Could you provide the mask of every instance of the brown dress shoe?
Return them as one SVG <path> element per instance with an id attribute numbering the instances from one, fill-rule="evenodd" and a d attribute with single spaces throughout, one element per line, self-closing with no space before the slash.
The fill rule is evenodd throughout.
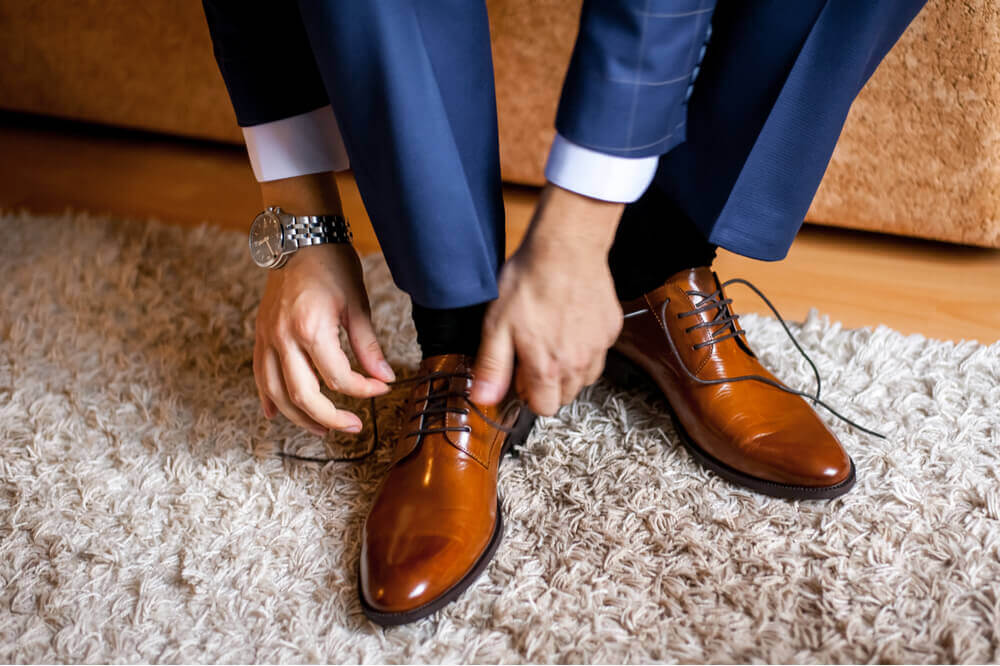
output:
<path id="1" fill-rule="evenodd" d="M 516 401 L 497 407 L 474 406 L 468 398 L 472 383 L 471 358 L 451 353 L 426 359 L 408 404 L 408 416 L 394 450 L 392 465 L 380 486 L 364 526 L 360 570 L 360 596 L 365 615 L 380 625 L 402 624 L 428 616 L 456 598 L 483 573 L 501 540 L 503 529 L 497 486 L 498 466 L 503 455 L 525 441 L 536 416 Z"/>
<path id="2" fill-rule="evenodd" d="M 625 318 L 622 333 L 608 356 L 605 373 L 612 381 L 632 387 L 639 380 L 652 380 L 667 400 L 683 443 L 699 462 L 726 479 L 765 494 L 784 498 L 825 499 L 845 494 L 855 483 L 855 466 L 838 441 L 803 398 L 766 383 L 779 381 L 761 365 L 746 341 L 714 272 L 706 266 L 675 273 L 663 286 L 638 299 L 622 303 Z M 756 379 L 730 380 L 750 376 Z"/>

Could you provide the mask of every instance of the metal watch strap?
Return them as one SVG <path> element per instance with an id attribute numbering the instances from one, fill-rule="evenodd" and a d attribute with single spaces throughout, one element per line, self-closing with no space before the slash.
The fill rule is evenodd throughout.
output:
<path id="1" fill-rule="evenodd" d="M 284 224 L 287 244 L 286 251 L 297 249 L 303 247 L 328 243 L 352 243 L 353 237 L 347 219 L 342 215 L 328 215 L 304 216 L 290 216 L 290 220 Z"/>

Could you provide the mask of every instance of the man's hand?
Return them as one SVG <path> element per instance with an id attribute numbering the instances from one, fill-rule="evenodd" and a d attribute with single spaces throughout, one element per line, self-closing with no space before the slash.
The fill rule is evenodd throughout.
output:
<path id="1" fill-rule="evenodd" d="M 622 326 L 622 313 L 607 264 L 607 255 L 624 206 L 578 195 L 550 184 L 544 191 L 523 244 L 500 271 L 498 300 L 491 304 L 486 314 L 481 345 L 474 372 L 475 378 L 471 399 L 482 404 L 496 404 L 507 394 L 514 369 L 515 353 L 518 361 L 515 385 L 518 393 L 538 415 L 553 415 L 561 404 L 569 404 L 584 386 L 595 382 L 601 375 L 607 349 L 613 344 Z"/>
<path id="2" fill-rule="evenodd" d="M 371 323 L 369 303 L 362 279 L 362 270 L 356 251 L 348 244 L 330 244 L 303 248 L 295 253 L 283 268 L 270 272 L 257 318 L 254 372 L 265 416 L 272 419 L 278 410 L 298 425 L 322 437 L 331 429 L 358 433 L 363 425 L 357 415 L 337 408 L 320 390 L 319 377 L 332 390 L 362 399 L 389 391 L 385 383 L 394 380 L 393 372 L 385 360 Z M 339 327 L 346 328 L 350 344 L 361 366 L 372 378 L 366 377 L 352 369 L 348 358 L 340 346 Z"/>
<path id="3" fill-rule="evenodd" d="M 302 248 L 293 254 L 282 268 L 270 271 L 257 317 L 254 374 L 265 416 L 272 419 L 279 410 L 295 423 L 322 437 L 331 429 L 358 433 L 363 425 L 356 414 L 340 410 L 320 392 L 320 379 L 334 391 L 361 398 L 382 394 L 389 390 L 385 383 L 396 379 L 375 337 L 359 258 L 353 247 L 346 244 L 326 244 Z M 280 206 L 296 214 L 340 213 L 342 209 L 334 174 L 326 172 L 261 183 L 264 204 Z M 372 377 L 367 377 L 353 370 L 340 344 L 339 329 L 347 330 L 349 342 L 363 370 Z"/>

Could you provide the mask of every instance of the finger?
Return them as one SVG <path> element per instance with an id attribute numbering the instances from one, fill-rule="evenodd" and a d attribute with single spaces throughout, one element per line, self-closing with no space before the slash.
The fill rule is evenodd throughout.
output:
<path id="1" fill-rule="evenodd" d="M 357 372 L 351 367 L 349 359 L 340 347 L 336 337 L 332 337 L 329 344 L 315 344 L 306 350 L 315 367 L 322 377 L 325 384 L 332 390 L 358 398 L 366 398 L 386 394 L 390 388 L 381 380 L 367 377 Z"/>
<path id="2" fill-rule="evenodd" d="M 581 373 L 577 372 L 570 372 L 562 376 L 560 384 L 560 405 L 567 405 L 573 402 L 579 393 L 583 386 L 583 377 Z"/>
<path id="3" fill-rule="evenodd" d="M 321 392 L 318 378 L 312 369 L 303 351 L 298 346 L 286 346 L 278 349 L 287 396 L 292 405 L 316 422 L 330 429 L 352 432 L 360 432 L 362 425 L 360 418 L 348 411 L 340 410 Z"/>
<path id="4" fill-rule="evenodd" d="M 267 395 L 265 389 L 265 383 L 263 377 L 263 345 L 258 339 L 255 344 L 252 367 L 259 398 L 264 416 L 268 419 L 273 419 L 277 412 L 277 409 L 274 403 Z"/>
<path id="5" fill-rule="evenodd" d="M 380 345 L 376 337 L 368 310 L 359 308 L 355 311 L 348 311 L 345 324 L 350 344 L 361 366 L 369 375 L 384 382 L 393 382 L 396 378 L 394 372 L 385 358 Z"/>
<path id="6" fill-rule="evenodd" d="M 597 382 L 603 374 L 606 356 L 605 352 L 597 355 L 585 373 L 585 386 L 589 386 Z"/>
<path id="7" fill-rule="evenodd" d="M 518 373 L 521 374 L 520 381 L 525 398 L 529 406 L 536 414 L 544 416 L 553 416 L 560 406 L 561 389 L 560 382 L 556 375 L 545 367 L 539 367 L 530 356 L 521 358 L 521 363 L 518 368 Z"/>
<path id="8" fill-rule="evenodd" d="M 300 410 L 289 399 L 282 374 L 280 361 L 276 351 L 269 346 L 262 354 L 262 361 L 260 365 L 261 378 L 263 385 L 262 390 L 265 394 L 288 419 L 294 423 L 318 436 L 325 436 L 328 430 Z"/>
<path id="9" fill-rule="evenodd" d="M 484 327 L 480 349 L 475 362 L 473 373 L 474 379 L 470 399 L 477 404 L 494 405 L 504 398 L 510 386 L 512 376 L 515 350 L 513 340 L 507 327 L 503 325 L 497 327 Z"/>

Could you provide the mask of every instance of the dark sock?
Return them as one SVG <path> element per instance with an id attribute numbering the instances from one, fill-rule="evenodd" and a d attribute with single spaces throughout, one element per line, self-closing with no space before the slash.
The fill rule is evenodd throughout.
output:
<path id="1" fill-rule="evenodd" d="M 715 257 L 717 246 L 711 243 L 680 208 L 653 184 L 640 199 L 626 207 L 609 254 L 609 264 L 619 299 L 625 301 L 638 298 L 664 284 L 669 277 L 684 269 L 711 265 Z"/>
<path id="2" fill-rule="evenodd" d="M 464 307 L 443 309 L 427 308 L 412 302 L 412 313 L 423 358 L 445 354 L 455 353 L 475 356 L 479 349 L 484 315 L 489 302 Z"/>

